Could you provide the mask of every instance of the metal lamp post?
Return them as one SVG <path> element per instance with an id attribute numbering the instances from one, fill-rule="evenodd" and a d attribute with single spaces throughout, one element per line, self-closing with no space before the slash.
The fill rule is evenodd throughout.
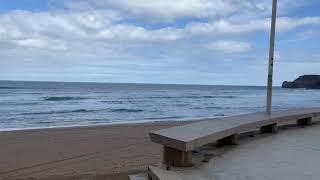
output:
<path id="1" fill-rule="evenodd" d="M 273 0 L 272 9 L 271 29 L 270 38 L 270 43 L 269 56 L 268 75 L 267 95 L 267 102 L 266 111 L 268 115 L 271 115 L 272 94 L 273 75 L 274 54 L 275 39 L 276 27 L 277 6 L 277 0 Z"/>

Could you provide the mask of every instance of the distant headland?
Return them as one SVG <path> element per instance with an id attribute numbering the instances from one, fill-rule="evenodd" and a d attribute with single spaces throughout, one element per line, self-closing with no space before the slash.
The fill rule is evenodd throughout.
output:
<path id="1" fill-rule="evenodd" d="M 301 76 L 292 82 L 284 81 L 282 85 L 282 88 L 298 88 L 315 89 L 320 89 L 320 75 L 305 75 Z"/>

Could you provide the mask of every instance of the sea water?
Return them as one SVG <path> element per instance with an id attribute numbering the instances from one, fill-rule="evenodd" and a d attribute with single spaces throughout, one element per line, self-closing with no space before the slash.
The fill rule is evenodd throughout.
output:
<path id="1" fill-rule="evenodd" d="M 174 121 L 212 117 L 221 117 L 261 111 L 265 111 L 266 91 L 266 87 L 240 86 L 191 85 L 133 84 L 93 83 L 38 82 L 0 81 L 0 130 L 28 129 L 39 128 L 64 127 L 110 124 L 162 121 Z M 320 90 L 292 89 L 283 89 L 279 87 L 275 87 L 273 92 L 273 110 L 283 110 L 291 108 L 308 107 L 320 107 Z"/>

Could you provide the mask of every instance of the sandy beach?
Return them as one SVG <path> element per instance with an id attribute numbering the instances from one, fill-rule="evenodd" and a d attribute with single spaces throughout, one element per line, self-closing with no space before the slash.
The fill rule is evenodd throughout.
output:
<path id="1" fill-rule="evenodd" d="M 123 125 L 116 125 L 89 127 L 65 128 L 47 129 L 0 132 L 0 180 L 33 179 L 56 180 L 85 179 L 122 180 L 127 179 L 127 175 L 138 172 L 146 171 L 147 165 L 158 162 L 161 158 L 161 146 L 150 142 L 148 135 L 150 131 L 187 123 L 185 122 L 158 122 L 154 123 L 131 124 Z"/>

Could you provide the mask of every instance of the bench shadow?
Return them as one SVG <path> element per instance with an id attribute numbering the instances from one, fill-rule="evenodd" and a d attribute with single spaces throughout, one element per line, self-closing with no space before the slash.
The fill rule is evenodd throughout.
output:
<path id="1" fill-rule="evenodd" d="M 221 156 L 225 153 L 233 150 L 239 146 L 254 142 L 254 141 L 258 141 L 262 139 L 269 138 L 273 136 L 278 136 L 287 131 L 292 131 L 303 128 L 307 128 L 310 126 L 298 126 L 294 123 L 289 121 L 278 126 L 278 131 L 275 133 L 263 133 L 258 129 L 253 129 L 249 131 L 243 132 L 238 135 L 238 141 L 237 145 L 222 145 L 216 142 L 205 145 L 192 151 L 192 155 L 194 168 L 202 166 L 208 163 L 212 160 L 216 158 L 224 158 Z M 312 126 L 320 126 L 320 121 L 313 121 Z"/>

